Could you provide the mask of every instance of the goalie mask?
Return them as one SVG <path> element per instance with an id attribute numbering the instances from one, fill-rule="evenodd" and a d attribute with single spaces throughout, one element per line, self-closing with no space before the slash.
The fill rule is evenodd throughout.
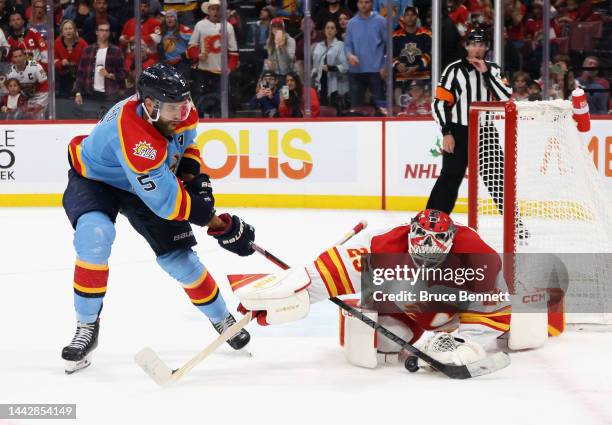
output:
<path id="1" fill-rule="evenodd" d="M 442 263 L 451 249 L 456 232 L 456 228 L 451 219 L 447 214 L 438 210 L 429 209 L 419 212 L 416 217 L 412 219 L 410 232 L 408 238 L 408 251 L 416 265 L 422 267 L 434 267 Z"/>

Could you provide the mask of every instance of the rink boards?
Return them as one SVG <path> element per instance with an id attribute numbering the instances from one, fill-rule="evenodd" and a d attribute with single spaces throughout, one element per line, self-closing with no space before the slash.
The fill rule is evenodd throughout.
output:
<path id="1" fill-rule="evenodd" d="M 328 208 L 417 210 L 423 207 L 441 168 L 441 135 L 431 119 L 383 119 L 365 118 L 353 121 L 326 119 L 292 121 L 288 120 L 206 120 L 199 123 L 197 141 L 202 151 L 203 170 L 214 179 L 215 197 L 219 206 Z M 61 194 L 66 184 L 68 167 L 66 146 L 72 137 L 88 133 L 96 123 L 92 121 L 62 121 L 58 122 L 3 122 L 0 127 L 0 206 L 48 206 L 61 205 Z M 589 147 L 600 175 L 612 196 L 612 119 L 593 119 L 591 132 L 583 136 L 583 140 Z M 461 186 L 456 212 L 466 212 L 467 183 Z"/>

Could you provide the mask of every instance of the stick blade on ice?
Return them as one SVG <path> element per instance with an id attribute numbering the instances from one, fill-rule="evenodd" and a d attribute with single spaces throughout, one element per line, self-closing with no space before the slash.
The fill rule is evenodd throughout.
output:
<path id="1" fill-rule="evenodd" d="M 163 386 L 168 385 L 172 380 L 172 371 L 151 348 L 147 347 L 139 351 L 135 356 L 136 363 L 142 368 L 144 372 L 152 378 L 158 385 Z"/>
<path id="2" fill-rule="evenodd" d="M 488 356 L 481 360 L 467 365 L 471 377 L 475 377 L 489 374 L 504 368 L 508 366 L 511 362 L 510 357 L 507 353 L 503 352 L 499 352 Z"/>

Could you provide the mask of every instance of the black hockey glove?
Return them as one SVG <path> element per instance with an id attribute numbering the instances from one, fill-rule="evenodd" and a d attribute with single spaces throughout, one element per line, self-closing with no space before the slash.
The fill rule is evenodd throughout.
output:
<path id="1" fill-rule="evenodd" d="M 201 173 L 188 182 L 184 184 L 185 189 L 193 196 L 194 195 L 203 197 L 207 202 L 211 202 L 214 206 L 214 199 L 212 186 L 208 174 Z"/>
<path id="2" fill-rule="evenodd" d="M 217 216 L 226 223 L 226 227 L 219 231 L 213 231 L 209 229 L 207 233 L 216 238 L 221 247 L 240 256 L 249 256 L 255 252 L 250 243 L 255 241 L 255 231 L 253 227 L 235 215 L 230 215 L 226 213 Z"/>

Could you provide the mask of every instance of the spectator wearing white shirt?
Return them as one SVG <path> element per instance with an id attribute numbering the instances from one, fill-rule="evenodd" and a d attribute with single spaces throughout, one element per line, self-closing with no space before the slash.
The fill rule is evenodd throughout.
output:
<path id="1" fill-rule="evenodd" d="M 33 60 L 29 61 L 27 59 L 25 50 L 19 47 L 12 50 L 12 65 L 7 75 L 7 79 L 16 79 L 20 83 L 27 98 L 27 113 L 30 119 L 44 119 L 45 114 L 48 104 L 48 83 L 46 73 L 41 65 L 37 62 Z"/>
<path id="2" fill-rule="evenodd" d="M 196 24 L 188 45 L 188 54 L 192 61 L 198 63 L 192 73 L 193 81 L 192 90 L 195 104 L 200 114 L 215 116 L 220 116 L 220 83 L 221 71 L 221 31 L 222 25 L 227 36 L 228 56 L 228 69 L 233 72 L 238 66 L 239 58 L 236 38 L 233 27 L 227 22 L 221 23 L 220 0 L 210 0 L 201 5 L 202 10 L 207 16 Z"/>
<path id="3" fill-rule="evenodd" d="M 349 90 L 348 74 L 347 74 L 349 65 L 344 50 L 344 43 L 337 38 L 338 32 L 338 25 L 335 20 L 329 19 L 324 25 L 325 40 L 316 44 L 313 53 L 313 67 L 312 72 L 317 90 L 319 93 L 320 104 L 335 106 L 339 110 L 343 110 L 347 103 L 342 101 Z"/>
<path id="4" fill-rule="evenodd" d="M 119 47 L 110 43 L 110 24 L 101 22 L 96 30 L 97 42 L 88 46 L 83 50 L 77 71 L 76 79 L 73 91 L 75 95 L 75 102 L 79 107 L 73 109 L 78 118 L 99 118 L 122 96 L 125 85 L 125 72 L 123 54 Z M 58 114 L 62 111 L 58 106 Z"/>

